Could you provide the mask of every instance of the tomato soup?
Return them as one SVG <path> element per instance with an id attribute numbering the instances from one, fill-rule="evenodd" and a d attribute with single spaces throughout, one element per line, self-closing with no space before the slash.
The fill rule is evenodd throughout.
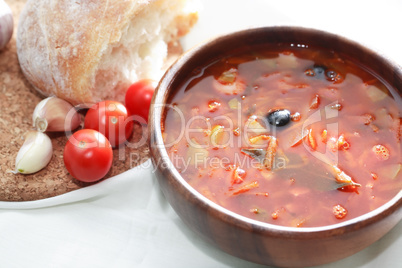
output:
<path id="1" fill-rule="evenodd" d="M 164 142 L 172 163 L 190 185 L 204 196 L 219 205 L 236 213 L 255 220 L 284 226 L 301 227 L 325 226 L 342 222 L 372 211 L 390 200 L 402 189 L 401 152 L 400 140 L 401 132 L 401 97 L 397 92 L 369 70 L 343 55 L 323 49 L 312 48 L 307 45 L 283 44 L 276 46 L 239 49 L 206 64 L 193 72 L 170 99 L 162 126 Z"/>

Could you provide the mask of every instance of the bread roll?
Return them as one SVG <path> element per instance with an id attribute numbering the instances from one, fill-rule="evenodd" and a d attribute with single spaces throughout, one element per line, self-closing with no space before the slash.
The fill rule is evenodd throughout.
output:
<path id="1" fill-rule="evenodd" d="M 164 71 L 162 67 L 168 55 L 168 47 L 177 45 L 178 38 L 186 34 L 197 20 L 197 13 L 189 7 L 190 1 L 181 0 L 29 0 L 24 8 L 20 16 L 17 35 L 17 50 L 19 62 L 23 73 L 34 88 L 45 96 L 55 95 L 68 101 L 74 105 L 83 104 L 89 104 L 108 99 L 112 100 L 123 101 L 127 87 L 136 80 L 144 78 L 159 79 Z"/>

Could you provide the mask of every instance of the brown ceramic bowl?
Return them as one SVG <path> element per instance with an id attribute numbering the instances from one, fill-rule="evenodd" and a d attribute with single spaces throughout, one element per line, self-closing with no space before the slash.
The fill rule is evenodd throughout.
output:
<path id="1" fill-rule="evenodd" d="M 397 89 L 400 95 L 402 91 L 402 68 L 375 52 L 357 43 L 336 35 L 316 30 L 296 27 L 268 27 L 247 30 L 223 36 L 196 47 L 186 53 L 166 72 L 155 93 L 149 119 L 150 135 L 150 147 L 152 159 L 157 171 L 157 175 L 160 186 L 165 196 L 180 218 L 194 231 L 212 244 L 224 251 L 235 256 L 257 263 L 269 265 L 288 267 L 303 267 L 323 264 L 335 261 L 351 255 L 367 247 L 382 237 L 402 219 L 402 190 L 391 200 L 379 208 L 362 216 L 334 225 L 321 227 L 301 228 L 277 226 L 249 219 L 234 213 L 214 203 L 199 193 L 190 186 L 173 166 L 164 147 L 161 130 L 161 125 L 164 115 L 164 109 L 163 105 L 188 75 L 211 58 L 218 57 L 234 47 L 252 44 L 287 42 L 293 42 L 297 44 L 308 44 L 335 50 L 359 60 L 361 64 L 368 66 L 392 86 Z"/>

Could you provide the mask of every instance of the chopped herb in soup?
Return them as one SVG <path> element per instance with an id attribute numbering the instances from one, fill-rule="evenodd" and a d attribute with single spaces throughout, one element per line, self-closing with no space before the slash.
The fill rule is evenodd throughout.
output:
<path id="1" fill-rule="evenodd" d="M 307 227 L 335 224 L 362 215 L 379 207 L 391 199 L 402 189 L 401 132 L 401 97 L 396 91 L 363 67 L 336 52 L 302 47 L 282 45 L 277 47 L 238 50 L 222 58 L 206 64 L 184 83 L 170 100 L 162 127 L 164 139 L 169 156 L 173 164 L 191 186 L 206 197 L 221 206 L 241 215 L 260 221 L 284 226 Z"/>

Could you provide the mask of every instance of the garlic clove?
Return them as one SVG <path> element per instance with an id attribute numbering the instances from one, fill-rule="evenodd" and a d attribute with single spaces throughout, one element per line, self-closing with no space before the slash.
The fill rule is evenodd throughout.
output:
<path id="1" fill-rule="evenodd" d="M 13 24 L 13 18 L 12 13 L 10 8 L 4 0 L 0 0 L 0 49 L 4 48 L 11 38 L 12 37 L 14 25 Z"/>
<path id="2" fill-rule="evenodd" d="M 15 173 L 30 174 L 34 173 L 42 169 L 50 162 L 53 152 L 52 142 L 49 137 L 45 134 L 41 132 L 35 131 L 30 131 L 26 136 L 26 140 L 20 149 L 17 155 L 15 165 Z"/>
<path id="3" fill-rule="evenodd" d="M 76 129 L 81 123 L 81 119 L 74 107 L 71 104 L 64 100 L 56 97 L 48 97 L 37 104 L 33 113 L 33 125 L 38 131 L 43 132 L 70 131 Z"/>

